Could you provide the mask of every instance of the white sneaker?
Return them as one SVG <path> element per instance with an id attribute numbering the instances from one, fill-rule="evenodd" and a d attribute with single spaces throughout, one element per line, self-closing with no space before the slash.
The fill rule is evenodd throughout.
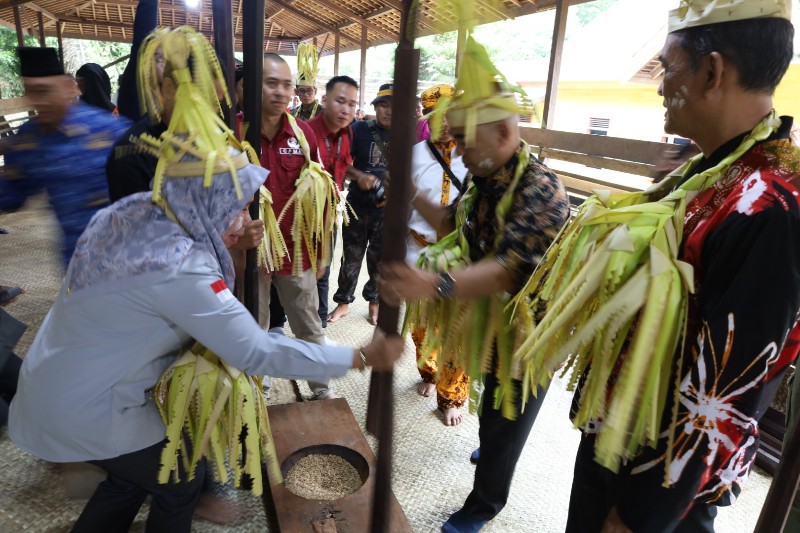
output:
<path id="1" fill-rule="evenodd" d="M 281 335 L 286 336 L 285 330 L 282 326 L 278 326 L 272 328 L 268 330 L 268 333 L 280 334 Z"/>

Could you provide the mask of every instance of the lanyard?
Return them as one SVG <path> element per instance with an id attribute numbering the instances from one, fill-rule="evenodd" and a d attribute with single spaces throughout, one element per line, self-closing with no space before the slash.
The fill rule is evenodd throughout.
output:
<path id="1" fill-rule="evenodd" d="M 343 132 L 339 137 L 337 143 L 337 147 L 335 156 L 333 160 L 334 165 L 339 158 L 342 141 L 342 137 L 344 134 Z M 328 136 L 324 137 L 324 141 L 329 157 L 332 153 L 332 150 L 329 138 Z"/>

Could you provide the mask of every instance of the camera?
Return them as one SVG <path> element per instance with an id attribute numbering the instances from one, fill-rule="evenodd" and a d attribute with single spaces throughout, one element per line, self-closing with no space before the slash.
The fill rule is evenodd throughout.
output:
<path id="1" fill-rule="evenodd" d="M 384 202 L 386 199 L 386 193 L 385 188 L 384 181 L 379 178 L 375 186 L 370 192 L 371 198 L 374 203 L 377 204 Z"/>

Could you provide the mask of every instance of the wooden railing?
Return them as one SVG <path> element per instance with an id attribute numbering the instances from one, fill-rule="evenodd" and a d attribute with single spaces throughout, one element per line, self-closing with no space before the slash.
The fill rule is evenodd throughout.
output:
<path id="1" fill-rule="evenodd" d="M 17 98 L 0 99 L 0 137 L 5 137 L 14 133 L 25 122 L 34 115 L 34 111 L 27 98 L 23 97 L 15 97 Z"/>
<path id="2" fill-rule="evenodd" d="M 534 153 L 557 173 L 575 204 L 590 195 L 593 189 L 607 189 L 613 192 L 631 192 L 644 189 L 650 182 L 649 178 L 655 170 L 655 164 L 670 145 L 662 143 L 526 127 L 520 127 L 522 138 L 534 148 Z"/>

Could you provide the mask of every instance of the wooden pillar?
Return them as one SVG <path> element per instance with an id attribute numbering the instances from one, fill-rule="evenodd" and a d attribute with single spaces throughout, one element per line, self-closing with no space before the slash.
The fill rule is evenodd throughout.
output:
<path id="1" fill-rule="evenodd" d="M 546 87 L 544 108 L 542 124 L 542 128 L 551 128 L 554 123 L 554 115 L 555 111 L 556 97 L 558 90 L 562 53 L 566 29 L 569 0 L 558 0 L 552 42 L 547 83 Z"/>
<path id="2" fill-rule="evenodd" d="M 246 67 L 244 75 L 244 92 L 243 101 L 244 121 L 247 125 L 246 139 L 260 156 L 261 137 L 262 92 L 265 15 L 265 0 L 243 0 L 243 11 L 247 16 L 243 17 L 243 60 Z M 246 251 L 246 263 L 244 279 L 244 304 L 254 317 L 258 321 L 258 274 L 256 248 Z M 250 217 L 254 220 L 259 218 L 258 190 L 250 207 Z"/>
<path id="3" fill-rule="evenodd" d="M 395 56 L 394 91 L 391 105 L 392 109 L 391 150 L 389 156 L 389 172 L 392 178 L 383 223 L 383 243 L 381 260 L 401 263 L 405 260 L 411 197 L 411 163 L 417 122 L 414 116 L 418 78 L 420 51 L 414 47 L 415 33 L 414 28 L 408 28 L 408 20 L 416 20 L 416 2 L 412 0 L 403 0 L 400 28 L 400 37 Z M 366 429 L 378 438 L 377 462 L 375 472 L 375 490 L 372 504 L 371 533 L 382 533 L 393 530 L 390 517 L 393 420 L 394 416 L 393 371 L 372 371 L 366 421 Z M 378 327 L 387 334 L 399 334 L 399 308 L 381 300 L 378 316 Z M 365 29 L 362 34 L 362 46 L 366 40 Z"/>
<path id="4" fill-rule="evenodd" d="M 24 39 L 24 35 L 21 20 L 19 7 L 15 5 L 13 8 L 13 12 L 16 32 L 17 36 L 18 46 L 21 47 L 25 46 Z"/>
<path id="5" fill-rule="evenodd" d="M 62 22 L 56 20 L 56 32 L 58 47 L 58 52 L 60 61 L 63 69 L 65 68 L 64 63 L 64 53 L 62 35 Z"/>
<path id="6" fill-rule="evenodd" d="M 335 32 L 334 51 L 334 76 L 338 76 L 339 74 L 340 47 L 340 36 L 339 32 Z"/>
<path id="7" fill-rule="evenodd" d="M 795 421 L 791 430 L 785 433 L 784 442 L 790 444 L 784 447 L 778 470 L 773 479 L 754 531 L 756 533 L 767 533 L 789 531 L 786 526 L 800 482 L 800 435 L 800 422 Z"/>
<path id="8" fill-rule="evenodd" d="M 361 40 L 361 50 L 360 73 L 360 82 L 359 80 L 360 89 L 359 108 L 365 109 L 366 105 L 366 68 L 367 46 L 367 27 L 362 25 Z"/>
<path id="9" fill-rule="evenodd" d="M 457 35 L 457 44 L 455 68 L 455 77 L 457 79 L 460 65 L 464 51 L 464 47 L 466 38 L 465 30 L 463 28 L 459 27 Z"/>
<path id="10" fill-rule="evenodd" d="M 39 36 L 40 46 L 45 47 L 46 45 L 45 32 L 43 15 L 41 11 L 37 11 L 37 19 L 39 31 Z"/>
<path id="11" fill-rule="evenodd" d="M 223 118 L 230 128 L 235 129 L 235 96 L 234 85 L 235 81 L 234 68 L 232 4 L 230 0 L 213 0 L 212 5 L 214 40 L 215 49 L 224 69 L 223 73 L 226 87 L 231 99 L 231 107 L 223 105 Z"/>

